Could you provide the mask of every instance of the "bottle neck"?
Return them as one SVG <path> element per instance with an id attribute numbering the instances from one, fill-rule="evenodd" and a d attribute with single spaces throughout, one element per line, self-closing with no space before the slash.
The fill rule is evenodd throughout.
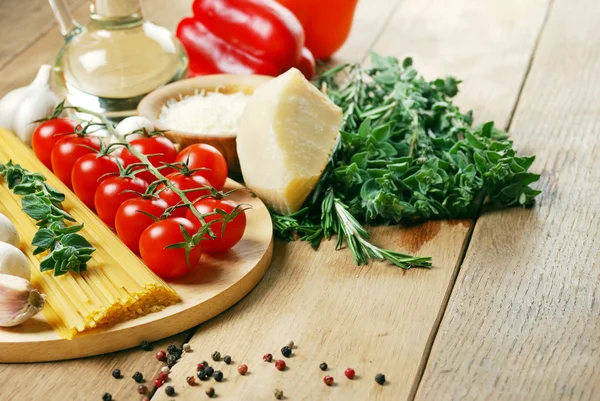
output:
<path id="1" fill-rule="evenodd" d="M 90 10 L 90 15 L 91 21 L 104 25 L 117 25 L 141 23 L 143 20 L 143 14 L 140 0 L 95 0 L 91 3 Z"/>

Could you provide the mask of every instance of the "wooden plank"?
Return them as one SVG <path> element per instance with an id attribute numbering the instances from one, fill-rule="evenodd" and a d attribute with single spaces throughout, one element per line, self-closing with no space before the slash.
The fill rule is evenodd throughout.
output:
<path id="1" fill-rule="evenodd" d="M 526 154 L 538 154 L 533 170 L 542 172 L 541 188 L 543 192 L 535 208 L 483 214 L 478 220 L 473 237 L 417 396 L 416 400 L 598 400 L 600 395 L 600 308 L 597 297 L 600 292 L 600 186 L 600 141 L 597 133 L 600 122 L 600 38 L 597 33 L 600 16 L 600 3 L 592 0 L 555 0 L 511 127 L 515 144 Z"/>
<path id="2" fill-rule="evenodd" d="M 347 252 L 335 252 L 330 242 L 316 253 L 306 244 L 276 244 L 276 257 L 263 281 L 243 300 L 226 313 L 200 326 L 191 340 L 194 353 L 186 355 L 173 370 L 171 377 L 181 399 L 196 399 L 209 383 L 194 388 L 185 385 L 185 377 L 195 373 L 195 365 L 216 350 L 233 355 L 234 367 L 215 362 L 216 369 L 222 369 L 228 381 L 211 384 L 223 400 L 268 400 L 275 388 L 283 389 L 289 399 L 394 400 L 410 399 L 420 376 L 433 333 L 436 329 L 471 225 L 470 221 L 432 222 L 410 229 L 387 227 L 374 230 L 374 242 L 407 252 L 434 256 L 435 269 L 404 272 L 380 262 L 357 269 Z M 382 53 L 400 55 L 415 54 L 417 66 L 425 66 L 427 75 L 452 72 L 470 83 L 460 101 L 480 112 L 479 117 L 496 119 L 504 126 L 509 120 L 548 2 L 493 1 L 482 4 L 466 0 L 454 2 L 451 11 L 442 0 L 406 1 L 401 2 L 374 48 Z M 291 338 L 298 346 L 293 357 L 286 360 L 290 369 L 282 373 L 260 359 L 268 352 L 281 359 L 280 349 Z M 252 374 L 246 377 L 239 376 L 234 369 L 238 363 L 247 363 Z M 383 388 L 372 380 L 377 372 L 386 373 L 389 383 Z M 346 367 L 353 367 L 360 377 L 350 382 L 342 375 Z M 331 374 L 339 384 L 331 388 L 322 383 L 324 374 Z M 344 61 L 358 61 L 361 54 L 348 52 Z M 317 368 L 324 360 L 331 369 L 325 373 Z M 371 5 L 368 12 L 382 12 L 380 19 L 388 13 Z M 159 391 L 152 399 L 167 400 L 164 391 Z"/>
<path id="3" fill-rule="evenodd" d="M 37 40 L 56 24 L 50 7 L 47 0 L 2 0 L 2 4 L 0 8 L 0 39 L 0 67 Z M 69 6 L 76 8 L 86 1 L 84 0 L 67 0 Z"/>

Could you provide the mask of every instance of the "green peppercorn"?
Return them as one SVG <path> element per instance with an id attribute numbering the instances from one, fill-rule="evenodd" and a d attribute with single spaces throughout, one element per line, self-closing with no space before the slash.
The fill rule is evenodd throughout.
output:
<path id="1" fill-rule="evenodd" d="M 142 341 L 140 348 L 144 351 L 150 351 L 152 350 L 152 346 L 150 342 L 146 341 Z"/>
<path id="2" fill-rule="evenodd" d="M 232 358 L 228 355 L 226 355 L 223 359 L 223 360 L 227 365 L 231 364 L 232 360 Z"/>
<path id="3" fill-rule="evenodd" d="M 219 351 L 215 351 L 212 355 L 212 359 L 217 362 L 221 360 L 221 355 Z"/>
<path id="4" fill-rule="evenodd" d="M 322 371 L 326 371 L 328 369 L 328 365 L 327 364 L 323 362 L 323 363 L 320 364 L 319 367 Z"/>
<path id="5" fill-rule="evenodd" d="M 283 391 L 279 389 L 275 389 L 274 394 L 274 395 L 276 399 L 281 400 L 283 397 Z"/>
<path id="6" fill-rule="evenodd" d="M 213 387 L 210 387 L 206 389 L 206 393 L 209 398 L 211 398 L 215 395 L 215 391 Z"/>
<path id="7" fill-rule="evenodd" d="M 288 346 L 284 346 L 281 350 L 282 355 L 287 358 L 289 358 L 290 357 L 292 353 L 292 349 Z"/>
<path id="8" fill-rule="evenodd" d="M 115 369 L 112 371 L 112 375 L 115 379 L 119 379 L 123 376 L 121 376 L 121 372 L 120 369 Z"/>
<path id="9" fill-rule="evenodd" d="M 112 395 L 109 393 L 107 392 L 103 394 L 102 399 L 104 401 L 112 401 Z"/>
<path id="10" fill-rule="evenodd" d="M 386 381 L 385 375 L 380 373 L 379 373 L 375 376 L 375 380 L 378 384 L 383 385 Z"/>
<path id="11" fill-rule="evenodd" d="M 220 382 L 223 380 L 223 373 L 220 371 L 215 371 L 212 375 L 215 381 Z"/>
<path id="12" fill-rule="evenodd" d="M 175 394 L 175 390 L 173 386 L 167 386 L 165 389 L 165 393 L 169 396 L 174 396 Z"/>
<path id="13" fill-rule="evenodd" d="M 141 372 L 137 371 L 137 373 L 136 371 L 132 377 L 137 383 L 141 383 L 143 380 L 143 374 Z"/>

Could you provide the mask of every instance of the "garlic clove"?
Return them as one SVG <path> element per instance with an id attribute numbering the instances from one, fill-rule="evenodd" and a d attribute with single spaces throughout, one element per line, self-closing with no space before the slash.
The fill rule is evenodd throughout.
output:
<path id="1" fill-rule="evenodd" d="M 20 237 L 18 232 L 14 225 L 4 214 L 0 213 L 0 242 L 7 243 L 15 247 L 20 248 Z"/>
<path id="2" fill-rule="evenodd" d="M 25 87 L 17 88 L 7 93 L 0 101 L 0 127 L 4 128 L 10 131 L 14 130 L 13 126 L 13 122 L 15 119 L 16 112 L 18 111 L 20 105 L 29 92 L 30 88 L 29 85 Z"/>
<path id="3" fill-rule="evenodd" d="M 28 260 L 21 250 L 7 243 L 0 242 L 0 274 L 10 275 L 19 277 L 29 281 L 31 276 L 30 265 Z"/>
<path id="4" fill-rule="evenodd" d="M 15 276 L 0 274 L 0 327 L 12 327 L 22 323 L 30 318 L 42 310 L 45 304 L 46 295 L 40 293 L 26 280 Z"/>

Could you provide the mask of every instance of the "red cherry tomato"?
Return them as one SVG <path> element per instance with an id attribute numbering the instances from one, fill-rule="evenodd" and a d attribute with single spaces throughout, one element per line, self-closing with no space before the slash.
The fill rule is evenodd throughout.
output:
<path id="1" fill-rule="evenodd" d="M 52 150 L 51 157 L 52 170 L 57 177 L 70 188 L 72 188 L 71 176 L 74 164 L 81 156 L 95 152 L 91 149 L 100 150 L 100 139 L 96 137 L 85 135 L 70 134 L 59 139 Z"/>
<path id="2" fill-rule="evenodd" d="M 140 196 L 131 192 L 122 192 L 128 190 L 144 193 L 149 186 L 147 182 L 137 177 L 131 177 L 113 176 L 107 178 L 100 183 L 95 194 L 94 202 L 97 213 L 103 222 L 113 229 L 115 228 L 115 218 L 118 210 L 122 203 L 129 199 Z"/>
<path id="3" fill-rule="evenodd" d="M 155 154 L 155 156 L 149 156 L 148 158 L 152 165 L 156 167 L 161 167 L 165 163 L 173 163 L 177 156 L 177 152 L 173 143 L 167 138 L 159 136 L 148 137 L 134 140 L 129 143 L 138 151 L 145 155 L 150 155 Z M 124 148 L 120 156 L 123 160 L 126 166 L 140 162 L 138 158 L 127 149 Z M 156 177 L 148 171 L 145 171 L 138 174 L 138 177 L 143 179 L 149 183 L 156 181 Z M 160 170 L 162 175 L 165 176 L 174 170 L 167 168 Z"/>
<path id="4" fill-rule="evenodd" d="M 189 169 L 207 168 L 209 170 L 200 170 L 195 173 L 202 176 L 210 182 L 212 186 L 218 190 L 223 188 L 228 175 L 228 168 L 226 160 L 222 154 L 213 146 L 205 144 L 194 144 L 181 151 L 176 158 L 176 162 L 185 163 L 187 162 Z"/>
<path id="5" fill-rule="evenodd" d="M 77 123 L 69 119 L 63 118 L 58 118 L 43 122 L 35 130 L 32 137 L 32 147 L 34 152 L 39 160 L 50 169 L 52 169 L 51 160 L 51 155 L 53 147 L 60 138 L 65 135 L 74 133 Z"/>
<path id="6" fill-rule="evenodd" d="M 145 212 L 157 217 L 160 217 L 169 206 L 165 200 L 158 198 L 137 197 L 127 200 L 121 204 L 117 211 L 115 221 L 115 225 L 117 233 L 122 242 L 130 248 L 134 253 L 139 254 L 139 243 L 141 235 L 146 228 L 153 224 L 155 220 L 139 211 Z"/>
<path id="7" fill-rule="evenodd" d="M 95 210 L 95 204 L 94 200 L 96 191 L 99 185 L 104 179 L 108 178 L 107 174 L 112 173 L 119 173 L 118 159 L 113 156 L 90 153 L 80 157 L 73 167 L 71 178 L 74 192 L 90 209 Z M 122 166 L 122 161 L 119 161 Z"/>
<path id="8" fill-rule="evenodd" d="M 315 59 L 310 50 L 304 47 L 302 51 L 302 55 L 296 64 L 296 68 L 298 68 L 306 78 L 308 80 L 312 79 L 316 73 Z"/>
<path id="9" fill-rule="evenodd" d="M 159 221 L 152 224 L 142 233 L 139 244 L 140 252 L 142 258 L 146 265 L 155 273 L 162 278 L 167 279 L 180 277 L 194 269 L 198 263 L 201 255 L 201 246 L 197 245 L 191 251 L 189 255 L 189 266 L 186 260 L 185 254 L 186 252 L 184 248 L 170 249 L 165 249 L 167 246 L 185 241 L 184 237 L 181 231 L 180 225 L 182 225 L 188 234 L 192 235 L 196 233 L 198 228 L 194 223 L 187 219 L 179 217 L 175 217 Z"/>
<path id="10" fill-rule="evenodd" d="M 237 216 L 225 224 L 225 230 L 223 234 L 223 222 L 217 222 L 211 225 L 211 229 L 216 236 L 216 238 L 212 240 L 208 234 L 205 235 L 205 240 L 201 241 L 203 251 L 207 253 L 225 252 L 237 244 L 241 239 L 244 233 L 246 225 L 246 216 L 243 210 Z M 201 214 L 207 214 L 219 209 L 223 210 L 228 213 L 231 213 L 237 205 L 235 202 L 228 200 L 218 200 L 214 198 L 205 198 L 193 203 L 195 207 Z M 187 210 L 186 218 L 199 225 L 199 221 L 194 215 L 191 210 Z M 215 214 L 204 218 L 207 223 L 214 220 L 222 219 L 222 216 Z"/>
<path id="11" fill-rule="evenodd" d="M 188 176 L 182 173 L 177 172 L 170 174 L 166 177 L 174 186 L 183 191 L 208 186 L 210 186 L 209 180 L 199 175 L 195 174 Z M 170 189 L 162 189 L 166 186 L 162 183 L 157 189 L 157 190 L 162 190 L 158 195 L 166 201 L 169 207 L 177 205 L 181 202 L 181 198 L 174 192 Z M 210 190 L 196 190 L 194 191 L 186 192 L 187 198 L 192 202 L 199 197 L 210 193 Z M 182 207 L 174 210 L 172 216 L 177 217 L 184 217 L 187 209 Z"/>

